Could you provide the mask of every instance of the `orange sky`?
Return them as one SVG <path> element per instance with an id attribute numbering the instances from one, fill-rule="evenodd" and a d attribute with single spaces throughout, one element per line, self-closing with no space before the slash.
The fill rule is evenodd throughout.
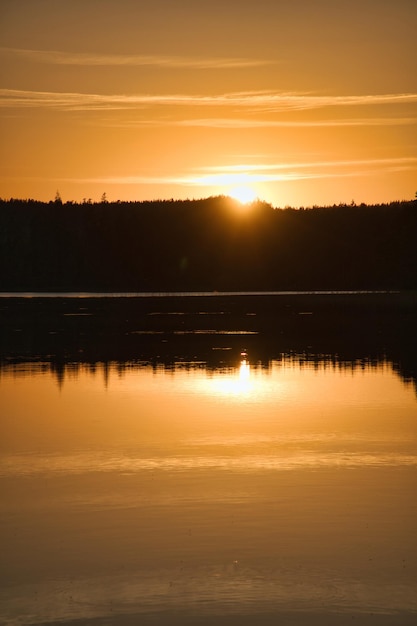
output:
<path id="1" fill-rule="evenodd" d="M 58 189 L 63 200 L 99 199 L 105 191 L 109 199 L 198 198 L 222 193 L 251 192 L 277 206 L 389 201 L 414 198 L 417 188 L 417 56 L 414 49 L 417 26 L 417 1 L 411 0 L 0 0 L 0 83 L 1 147 L 0 198 L 21 197 L 51 200 Z"/>

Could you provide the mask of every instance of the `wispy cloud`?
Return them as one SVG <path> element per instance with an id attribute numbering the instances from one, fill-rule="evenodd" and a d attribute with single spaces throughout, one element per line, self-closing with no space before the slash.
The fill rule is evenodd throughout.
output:
<path id="1" fill-rule="evenodd" d="M 134 67 L 147 66 L 166 68 L 193 69 L 233 69 L 253 67 L 270 64 L 272 61 L 255 59 L 226 57 L 193 57 L 170 55 L 145 55 L 85 53 L 81 52 L 68 52 L 45 50 L 35 50 L 0 47 L 0 53 L 33 62 L 60 65 L 101 66 L 113 67 L 130 66 Z"/>
<path id="2" fill-rule="evenodd" d="M 390 126 L 408 126 L 417 124 L 417 117 L 400 117 L 384 118 L 380 117 L 327 119 L 317 120 L 266 120 L 243 118 L 228 118 L 176 119 L 172 118 L 168 119 L 159 117 L 154 119 L 144 118 L 140 119 L 102 118 L 100 124 L 107 127 L 118 128 L 161 127 L 181 127 L 232 130 L 274 128 L 316 128 Z"/>
<path id="3" fill-rule="evenodd" d="M 371 167 L 377 167 L 405 165 L 412 166 L 417 164 L 417 157 L 399 157 L 397 158 L 369 159 L 355 160 L 329 161 L 316 161 L 296 163 L 280 163 L 248 164 L 239 164 L 220 166 L 208 166 L 204 168 L 198 168 L 202 172 L 216 172 L 220 173 L 241 172 L 250 172 L 293 169 L 320 168 L 333 168 L 360 167 L 364 166 Z"/>
<path id="4" fill-rule="evenodd" d="M 205 186 L 235 184 L 246 184 L 262 182 L 278 182 L 308 179 L 321 179 L 358 176 L 365 176 L 381 172 L 413 170 L 417 168 L 417 157 L 402 157 L 398 158 L 315 162 L 266 164 L 242 164 L 236 165 L 204 168 L 199 171 L 207 173 L 197 174 L 189 178 L 189 184 Z"/>
<path id="5" fill-rule="evenodd" d="M 413 117 L 377 118 L 361 118 L 318 120 L 299 120 L 295 121 L 285 120 L 267 120 L 245 119 L 219 118 L 193 119 L 171 122 L 173 124 L 189 127 L 218 128 L 222 129 L 279 128 L 304 128 L 327 127 L 351 127 L 374 126 L 386 126 L 409 125 L 417 124 L 417 117 Z"/>
<path id="6" fill-rule="evenodd" d="M 177 185 L 197 187 L 228 187 L 232 185 L 294 181 L 299 180 L 340 178 L 373 175 L 378 172 L 384 172 L 417 169 L 417 157 L 399 158 L 351 160 L 293 163 L 263 164 L 242 164 L 226 166 L 200 168 L 182 175 L 151 176 L 136 175 L 73 179 L 62 179 L 66 182 L 81 184 L 120 185 Z"/>
<path id="7" fill-rule="evenodd" d="M 165 106 L 188 107 L 212 107 L 242 109 L 246 109 L 253 112 L 279 112 L 308 110 L 332 107 L 372 106 L 390 104 L 410 104 L 417 103 L 417 94 L 412 93 L 350 96 L 320 96 L 308 94 L 259 91 L 251 92 L 238 92 L 215 95 L 169 94 L 97 94 L 32 91 L 5 89 L 0 89 L 0 107 L 47 108 L 70 110 L 109 110 L 134 109 L 146 107 Z"/>

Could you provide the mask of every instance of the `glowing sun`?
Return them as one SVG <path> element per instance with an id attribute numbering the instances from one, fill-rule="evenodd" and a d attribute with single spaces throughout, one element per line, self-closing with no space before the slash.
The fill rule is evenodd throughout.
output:
<path id="1" fill-rule="evenodd" d="M 243 185 L 241 186 L 237 186 L 230 189 L 229 193 L 230 197 L 231 197 L 243 204 L 247 204 L 252 202 L 256 200 L 257 195 L 254 189 L 249 186 Z"/>

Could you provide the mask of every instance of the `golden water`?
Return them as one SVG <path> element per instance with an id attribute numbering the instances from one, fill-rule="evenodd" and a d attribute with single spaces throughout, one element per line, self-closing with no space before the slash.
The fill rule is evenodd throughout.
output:
<path id="1" fill-rule="evenodd" d="M 285 358 L 260 368 L 244 353 L 234 368 L 210 371 L 198 363 L 166 368 L 130 364 L 89 367 L 79 364 L 59 382 L 49 368 L 36 363 L 3 370 L 0 380 L 1 425 L 1 527 L 2 557 L 0 622 L 7 624 L 53 623 L 106 617 L 114 625 L 131 615 L 132 623 L 185 623 L 184 618 L 218 620 L 253 618 L 255 624 L 265 615 L 308 615 L 309 624 L 323 612 L 340 617 L 389 614 L 398 620 L 417 613 L 417 436 L 417 402 L 414 386 L 404 383 L 386 363 L 358 368 L 315 365 Z"/>

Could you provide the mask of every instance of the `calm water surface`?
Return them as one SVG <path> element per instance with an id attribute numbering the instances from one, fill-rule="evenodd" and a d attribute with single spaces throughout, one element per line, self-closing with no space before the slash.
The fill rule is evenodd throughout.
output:
<path id="1" fill-rule="evenodd" d="M 167 366 L 143 362 L 67 363 L 64 375 L 42 360 L 23 361 L 2 367 L 0 381 L 1 425 L 0 453 L 2 567 L 1 572 L 0 623 L 13 625 L 36 624 L 335 624 L 412 624 L 417 615 L 417 400 L 415 386 L 402 377 L 383 359 L 357 366 L 325 360 L 314 362 L 289 354 L 262 364 L 242 348 L 233 363 L 226 342 L 215 346 L 215 354 L 224 354 L 227 365 L 210 369 L 204 361 L 175 362 Z"/>

